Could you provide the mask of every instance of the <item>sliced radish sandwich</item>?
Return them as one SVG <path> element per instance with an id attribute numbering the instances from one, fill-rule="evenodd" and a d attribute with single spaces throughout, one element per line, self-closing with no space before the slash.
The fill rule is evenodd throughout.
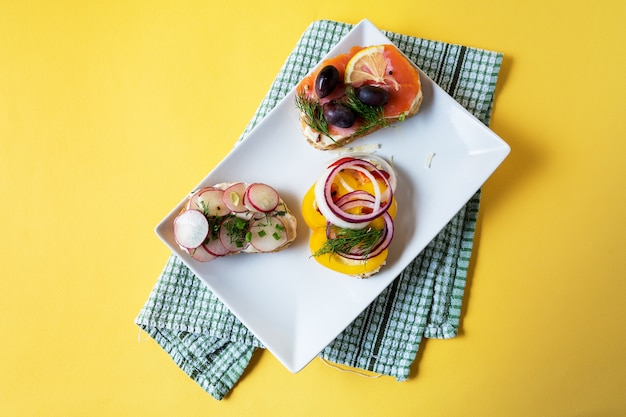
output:
<path id="1" fill-rule="evenodd" d="M 192 194 L 181 212 L 174 220 L 174 236 L 178 245 L 197 261 L 208 262 L 224 256 L 242 253 L 267 253 L 279 251 L 289 246 L 296 239 L 297 220 L 274 188 L 266 184 L 237 182 L 235 183 L 223 183 L 201 188 Z"/>

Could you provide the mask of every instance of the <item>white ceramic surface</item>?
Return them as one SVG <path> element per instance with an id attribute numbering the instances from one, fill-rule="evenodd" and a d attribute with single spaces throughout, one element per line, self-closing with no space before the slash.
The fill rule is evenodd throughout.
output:
<path id="1" fill-rule="evenodd" d="M 305 366 L 367 307 L 424 248 L 482 185 L 511 151 L 507 144 L 462 107 L 422 72 L 424 99 L 419 114 L 393 127 L 380 130 L 351 144 L 381 144 L 378 154 L 392 160 L 398 174 L 396 231 L 386 266 L 373 278 L 361 280 L 339 274 L 324 268 L 311 258 L 308 246 L 309 232 L 301 216 L 301 200 L 308 189 L 321 173 L 324 164 L 337 154 L 317 150 L 307 144 L 301 133 L 294 101 L 295 92 L 291 91 L 251 133 L 193 189 L 226 181 L 265 182 L 276 188 L 298 218 L 298 238 L 288 249 L 272 254 L 245 254 L 221 258 L 209 263 L 195 262 L 179 249 L 173 238 L 172 222 L 186 200 L 187 194 L 156 228 L 156 233 L 171 250 L 180 256 L 187 265 L 291 372 L 297 372 Z M 354 45 L 365 46 L 392 42 L 367 20 L 359 23 L 328 55 L 347 52 Z M 425 161 L 434 153 L 430 166 Z"/>

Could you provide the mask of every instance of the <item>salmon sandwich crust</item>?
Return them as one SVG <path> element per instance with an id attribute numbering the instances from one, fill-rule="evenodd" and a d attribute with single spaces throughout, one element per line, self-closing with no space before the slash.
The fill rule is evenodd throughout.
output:
<path id="1" fill-rule="evenodd" d="M 323 150 L 339 148 L 359 138 L 389 125 L 417 114 L 423 99 L 420 75 L 416 66 L 392 44 L 383 44 L 367 47 L 355 46 L 347 53 L 326 59 L 310 74 L 301 80 L 296 89 L 296 103 L 304 137 L 314 147 Z"/>

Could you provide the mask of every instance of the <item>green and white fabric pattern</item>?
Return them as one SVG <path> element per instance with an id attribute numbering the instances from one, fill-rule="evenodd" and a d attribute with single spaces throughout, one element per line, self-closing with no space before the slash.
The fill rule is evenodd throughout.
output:
<path id="1" fill-rule="evenodd" d="M 328 361 L 393 377 L 400 381 L 407 380 L 422 338 L 451 338 L 457 336 L 480 199 L 479 190 L 428 246 L 372 304 L 332 342 L 319 355 Z M 176 256 L 172 254 L 135 322 L 166 351 L 180 368 L 214 398 L 222 399 L 241 377 L 255 350 L 264 347 Z M 497 78 L 503 57 L 501 53 L 429 40 L 383 31 L 385 35 L 438 84 L 482 122 L 489 124 Z M 325 54 L 351 30 L 352 24 L 323 20 L 313 22 L 306 30 L 287 59 L 251 121 L 239 140 L 245 140 L 246 136 Z"/>

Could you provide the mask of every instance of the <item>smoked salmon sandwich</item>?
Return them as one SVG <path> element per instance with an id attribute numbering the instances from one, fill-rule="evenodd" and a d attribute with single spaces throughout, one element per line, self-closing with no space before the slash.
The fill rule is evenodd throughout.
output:
<path id="1" fill-rule="evenodd" d="M 419 72 L 416 66 L 393 45 L 385 44 L 366 47 L 354 46 L 349 52 L 325 60 L 296 86 L 296 103 L 304 136 L 311 145 L 319 149 L 326 150 L 342 147 L 356 139 L 396 122 L 404 120 L 418 113 L 423 97 Z"/>
<path id="2" fill-rule="evenodd" d="M 200 262 L 208 262 L 224 256 L 242 253 L 267 253 L 279 251 L 289 246 L 296 238 L 297 220 L 275 189 L 265 183 L 222 183 L 207 187 L 203 187 L 191 194 L 184 207 L 174 220 L 174 236 L 178 245 L 194 259 Z"/>

